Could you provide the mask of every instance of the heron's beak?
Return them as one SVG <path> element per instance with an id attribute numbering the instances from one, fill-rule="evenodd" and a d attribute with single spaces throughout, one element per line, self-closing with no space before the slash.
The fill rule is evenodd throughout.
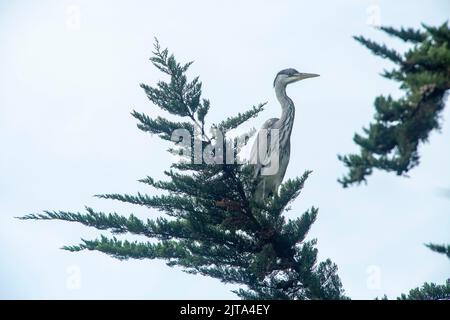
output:
<path id="1" fill-rule="evenodd" d="M 294 76 L 296 78 L 296 82 L 297 81 L 309 78 L 318 77 L 319 75 L 320 74 L 306 73 L 299 73 Z"/>

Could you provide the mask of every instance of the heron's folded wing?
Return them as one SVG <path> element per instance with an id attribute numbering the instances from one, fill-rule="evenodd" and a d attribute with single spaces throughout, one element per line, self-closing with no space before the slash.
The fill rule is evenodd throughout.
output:
<path id="1" fill-rule="evenodd" d="M 277 118 L 271 118 L 264 123 L 255 138 L 252 148 L 250 156 L 250 164 L 255 164 L 254 177 L 259 176 L 262 168 L 269 163 L 270 156 L 271 136 L 270 131 L 273 127 L 275 123 L 280 119 Z"/>

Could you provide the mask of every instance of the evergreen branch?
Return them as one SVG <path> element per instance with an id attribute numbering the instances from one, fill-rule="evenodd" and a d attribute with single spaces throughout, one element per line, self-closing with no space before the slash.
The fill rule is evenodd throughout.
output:
<path id="1" fill-rule="evenodd" d="M 426 244 L 427 247 L 433 251 L 438 253 L 445 254 L 450 260 L 450 245 L 439 245 L 431 243 L 430 244 Z"/>
<path id="2" fill-rule="evenodd" d="M 151 87 L 145 84 L 141 84 L 141 88 L 143 88 L 149 100 L 162 109 L 170 113 L 170 114 L 177 115 L 182 117 L 186 117 L 191 115 L 191 113 L 185 102 L 182 98 L 173 93 L 170 85 L 161 81 L 157 83 L 157 88 Z"/>
<path id="3" fill-rule="evenodd" d="M 151 237 L 156 235 L 150 231 L 152 223 L 150 221 L 146 224 L 135 216 L 131 214 L 128 218 L 114 213 L 107 214 L 100 212 L 95 212 L 92 208 L 86 207 L 87 214 L 58 211 L 46 211 L 42 214 L 31 214 L 18 218 L 24 220 L 61 220 L 71 222 L 77 222 L 89 227 L 93 227 L 100 230 L 109 230 L 114 233 L 123 233 L 127 232 L 139 235 L 143 235 Z"/>
<path id="4" fill-rule="evenodd" d="M 238 113 L 238 115 L 233 117 L 230 117 L 218 124 L 217 127 L 223 132 L 234 129 L 241 125 L 245 122 L 252 118 L 256 117 L 260 112 L 264 110 L 264 106 L 268 103 L 266 102 L 258 105 L 259 106 L 254 106 L 249 110 L 243 113 Z"/>
<path id="5" fill-rule="evenodd" d="M 157 209 L 165 213 L 170 216 L 178 217 L 182 217 L 189 213 L 193 213 L 200 214 L 200 208 L 194 204 L 194 200 L 187 197 L 183 197 L 172 195 L 152 196 L 144 195 L 138 192 L 137 196 L 116 194 L 106 194 L 96 195 L 96 197 L 106 199 L 117 200 L 123 202 L 144 206 Z"/>
<path id="6" fill-rule="evenodd" d="M 344 187 L 365 182 L 367 176 L 372 174 L 374 168 L 404 176 L 413 168 L 419 164 L 419 145 L 428 141 L 431 131 L 440 129 L 440 115 L 445 106 L 445 101 L 450 84 L 450 46 L 448 41 L 450 34 L 449 27 L 445 24 L 437 28 L 426 27 L 425 33 L 417 32 L 410 29 L 397 30 L 386 27 L 381 29 L 393 35 L 413 41 L 420 40 L 413 48 L 404 54 L 405 60 L 401 59 L 399 54 L 362 37 L 354 38 L 365 45 L 376 54 L 389 59 L 401 65 L 399 69 L 384 73 L 385 77 L 400 82 L 400 88 L 405 92 L 404 96 L 398 99 L 394 99 L 390 96 L 380 96 L 376 98 L 374 103 L 375 109 L 374 121 L 364 130 L 364 134 L 355 134 L 353 140 L 360 148 L 359 154 L 339 155 L 338 159 L 348 168 L 348 173 L 338 180 Z"/>
<path id="7" fill-rule="evenodd" d="M 205 121 L 205 117 L 208 112 L 210 108 L 210 101 L 206 99 L 203 99 L 203 102 L 199 107 L 197 111 L 197 118 L 202 124 L 202 128 L 204 127 Z M 204 133 L 203 131 L 202 129 L 202 133 Z"/>
<path id="8" fill-rule="evenodd" d="M 250 203 L 249 201 L 243 185 L 241 181 L 242 180 L 237 179 L 233 169 L 227 166 L 223 166 L 223 168 L 225 172 L 227 178 L 231 179 L 232 183 L 236 186 L 237 190 L 243 205 L 243 212 L 252 222 L 257 228 L 261 228 L 261 226 L 259 222 L 253 213 L 250 207 Z"/>
<path id="9" fill-rule="evenodd" d="M 150 177 L 143 179 L 138 181 L 149 185 L 155 188 L 168 191 L 178 195 L 186 195 L 196 197 L 201 197 L 202 199 L 215 200 L 219 200 L 220 196 L 218 196 L 218 193 L 214 190 L 204 186 L 202 183 L 195 180 L 190 176 L 177 174 L 173 172 L 165 172 L 166 175 L 175 179 L 177 181 L 154 181 L 154 179 Z"/>
<path id="10" fill-rule="evenodd" d="M 147 115 L 133 111 L 131 115 L 141 122 L 137 126 L 139 129 L 145 132 L 150 132 L 150 133 L 159 135 L 162 139 L 171 141 L 173 132 L 178 129 L 183 129 L 187 130 L 192 136 L 194 133 L 194 129 L 191 123 L 183 122 L 173 122 L 161 117 L 157 117 L 156 119 L 150 119 Z"/>
<path id="11" fill-rule="evenodd" d="M 421 287 L 410 290 L 408 294 L 400 294 L 402 295 L 396 299 L 399 300 L 450 300 L 450 281 L 447 281 L 447 283 L 442 285 L 437 285 L 433 283 L 426 283 Z"/>
<path id="12" fill-rule="evenodd" d="M 373 54 L 377 55 L 383 58 L 386 58 L 397 64 L 402 64 L 403 60 L 399 53 L 398 53 L 394 50 L 388 48 L 384 45 L 377 44 L 377 43 L 367 39 L 362 36 L 354 36 L 353 38 L 360 43 L 365 46 L 370 50 L 371 50 Z"/>
<path id="13" fill-rule="evenodd" d="M 293 180 L 290 179 L 288 180 L 280 186 L 280 190 L 278 195 L 275 195 L 269 204 L 268 211 L 275 215 L 281 214 L 286 208 L 289 204 L 297 198 L 304 186 L 304 184 L 309 176 L 313 171 L 306 171 L 301 177 Z"/>
<path id="14" fill-rule="evenodd" d="M 199 223 L 195 224 L 180 220 L 169 221 L 163 218 L 159 218 L 155 220 L 149 220 L 145 223 L 132 214 L 128 217 L 121 216 L 116 213 L 107 214 L 100 212 L 95 212 L 93 209 L 86 207 L 87 214 L 58 211 L 46 211 L 42 214 L 31 214 L 18 218 L 22 220 L 59 220 L 71 222 L 77 222 L 89 227 L 93 227 L 99 230 L 108 230 L 116 234 L 129 233 L 148 237 L 165 241 L 170 239 L 205 242 L 209 245 L 216 243 L 233 247 L 236 246 L 250 250 L 254 250 L 254 244 L 236 234 L 221 234 L 213 228 L 206 227 Z"/>
<path id="15" fill-rule="evenodd" d="M 450 35 L 448 23 L 448 20 L 441 25 L 437 27 L 434 27 L 426 25 L 427 24 L 422 24 L 423 28 L 429 33 L 435 42 L 439 44 L 443 43 L 446 44 L 450 43 Z"/>
<path id="16" fill-rule="evenodd" d="M 291 246 L 298 244 L 304 241 L 305 238 L 312 225 L 316 220 L 318 212 L 318 209 L 313 207 L 308 211 L 304 213 L 301 217 L 287 222 L 283 229 L 283 234 L 288 240 Z"/>
<path id="17" fill-rule="evenodd" d="M 416 30 L 412 28 L 408 28 L 406 29 L 402 28 L 400 29 L 396 29 L 392 27 L 381 26 L 380 29 L 388 34 L 388 35 L 393 36 L 399 38 L 405 42 L 420 43 L 426 40 L 427 36 L 426 33 L 419 31 L 421 30 Z"/>
<path id="18" fill-rule="evenodd" d="M 125 260 L 130 258 L 137 259 L 153 259 L 157 258 L 170 260 L 175 259 L 185 258 L 189 253 L 184 249 L 175 241 L 163 241 L 165 242 L 155 244 L 147 242 L 145 243 L 124 241 L 118 240 L 115 237 L 110 239 L 102 235 L 100 239 L 92 240 L 86 240 L 82 239 L 82 243 L 74 246 L 66 246 L 62 248 L 72 252 L 76 252 L 84 250 L 95 250 L 104 253 L 121 260 Z"/>
<path id="19" fill-rule="evenodd" d="M 185 74 L 193 62 L 189 62 L 183 65 L 177 62 L 174 56 L 169 54 L 167 49 L 162 50 L 157 39 L 155 39 L 155 47 L 154 56 L 150 58 L 155 67 L 164 73 L 170 76 L 170 82 L 159 81 L 156 87 L 152 87 L 141 83 L 141 85 L 150 101 L 156 105 L 172 114 L 184 117 L 189 117 L 195 122 L 194 114 L 200 109 L 200 117 L 203 121 L 209 108 L 209 101 L 206 106 L 201 104 L 201 83 L 196 76 L 191 82 L 187 82 L 187 78 Z M 206 100 L 202 100 L 204 105 Z"/>

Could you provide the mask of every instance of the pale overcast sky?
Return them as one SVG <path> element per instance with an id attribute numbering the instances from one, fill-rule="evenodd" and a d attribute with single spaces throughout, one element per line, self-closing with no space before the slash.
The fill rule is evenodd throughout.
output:
<path id="1" fill-rule="evenodd" d="M 80 238 L 96 238 L 101 232 L 78 225 L 63 222 L 19 221 L 12 217 L 47 210 L 82 210 L 87 205 L 106 212 L 135 213 L 142 217 L 155 215 L 154 211 L 91 197 L 100 193 L 153 192 L 136 181 L 150 174 L 158 179 L 169 165 L 170 157 L 165 150 L 168 145 L 138 130 L 130 113 L 134 109 L 153 115 L 158 114 L 139 86 L 142 82 L 153 85 L 161 75 L 149 62 L 154 35 L 181 60 L 195 60 L 189 75 L 199 75 L 204 84 L 204 96 L 211 100 L 210 120 L 216 121 L 267 100 L 267 109 L 251 124 L 257 128 L 268 118 L 279 116 L 280 110 L 272 88 L 273 78 L 280 69 L 292 67 L 305 72 L 319 73 L 322 77 L 291 85 L 289 92 L 297 107 L 288 177 L 299 176 L 306 168 L 315 171 L 289 215 L 298 215 L 311 206 L 320 207 L 318 221 L 313 225 L 309 238 L 318 238 L 319 259 L 330 258 L 336 263 L 347 294 L 354 299 L 371 298 L 385 294 L 392 298 L 427 281 L 442 283 L 450 276 L 449 260 L 423 246 L 427 242 L 450 243 L 450 199 L 441 195 L 450 187 L 450 123 L 450 109 L 444 110 L 442 131 L 431 133 L 429 144 L 420 147 L 421 163 L 407 178 L 376 172 L 369 179 L 369 185 L 344 189 L 335 180 L 346 171 L 335 155 L 357 151 L 351 137 L 372 119 L 374 98 L 381 93 L 399 96 L 398 85 L 378 76 L 383 69 L 393 67 L 390 63 L 374 56 L 353 40 L 351 36 L 361 34 L 404 50 L 404 45 L 374 29 L 368 22 L 397 26 L 419 27 L 421 21 L 434 26 L 449 18 L 450 2 L 446 0 L 424 1 L 351 0 L 341 1 L 80 1 L 0 1 L 0 298 L 205 298 L 237 298 L 229 291 L 235 287 L 205 277 L 189 275 L 167 266 L 161 261 L 119 261 L 97 252 L 70 253 L 59 249 L 62 245 L 78 243 Z"/>

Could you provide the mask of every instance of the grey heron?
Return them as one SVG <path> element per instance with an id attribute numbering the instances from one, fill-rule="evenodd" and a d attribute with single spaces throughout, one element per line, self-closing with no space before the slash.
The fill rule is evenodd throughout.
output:
<path id="1" fill-rule="evenodd" d="M 255 141 L 253 145 L 250 157 L 250 163 L 255 165 L 254 173 L 255 183 L 254 198 L 258 201 L 262 201 L 268 197 L 276 194 L 285 174 L 290 158 L 290 139 L 294 121 L 295 113 L 295 107 L 293 101 L 287 96 L 286 91 L 287 85 L 301 80 L 319 76 L 318 74 L 306 73 L 301 73 L 294 69 L 290 68 L 279 71 L 276 76 L 273 84 L 277 99 L 281 105 L 282 111 L 280 118 L 271 118 L 264 123 L 259 131 Z"/>

